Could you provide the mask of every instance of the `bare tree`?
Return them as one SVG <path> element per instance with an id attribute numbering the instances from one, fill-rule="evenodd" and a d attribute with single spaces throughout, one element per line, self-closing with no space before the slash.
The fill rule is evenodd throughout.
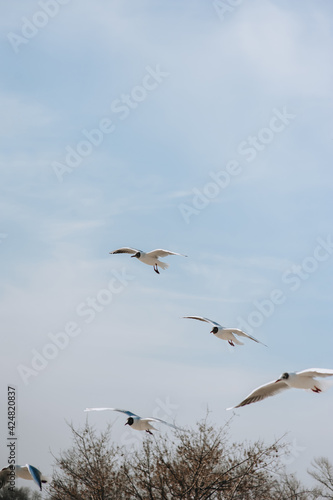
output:
<path id="1" fill-rule="evenodd" d="M 308 470 L 308 473 L 321 485 L 315 489 L 319 496 L 318 498 L 333 499 L 333 466 L 326 457 L 320 457 L 313 460 L 312 469 Z"/>
<path id="2" fill-rule="evenodd" d="M 37 491 L 33 491 L 28 488 L 24 487 L 20 488 L 14 488 L 12 492 L 8 487 L 6 487 L 0 490 L 0 500 L 41 500 L 42 498 L 41 494 Z"/>
<path id="3" fill-rule="evenodd" d="M 285 485 L 282 489 L 286 476 L 281 457 L 289 451 L 281 439 L 268 446 L 261 442 L 251 444 L 243 443 L 239 444 L 229 443 L 228 436 L 229 423 L 217 431 L 204 420 L 190 433 L 179 433 L 174 441 L 165 436 L 145 440 L 142 447 L 123 463 L 122 470 L 125 477 L 123 483 L 127 499 L 148 499 L 217 500 L 280 500 L 292 498 L 302 500 L 306 498 L 305 493 L 301 496 L 291 496 L 291 490 Z M 303 490 L 298 484 L 297 495 L 301 494 Z"/>
<path id="4" fill-rule="evenodd" d="M 178 431 L 170 435 L 169 433 L 148 435 L 138 450 L 131 452 L 110 442 L 110 428 L 98 435 L 88 424 L 81 430 L 76 430 L 70 425 L 73 437 L 73 444 L 70 450 L 64 452 L 56 460 L 56 470 L 50 486 L 51 500 L 202 500 L 313 500 L 321 498 L 333 498 L 332 496 L 322 496 L 318 489 L 305 489 L 295 476 L 286 473 L 283 457 L 289 453 L 289 446 L 282 437 L 268 445 L 260 441 L 253 443 L 231 443 L 229 437 L 230 421 L 221 428 L 216 428 L 208 424 L 207 417 L 188 432 Z M 326 488 L 332 488 L 332 468 L 326 460 L 316 462 L 317 469 L 310 474 Z"/>
<path id="5" fill-rule="evenodd" d="M 57 470 L 54 473 L 52 482 L 49 487 L 50 491 L 50 499 L 55 500 L 68 500 L 72 499 L 79 500 L 106 500 L 117 498 L 120 500 L 123 498 L 119 488 L 117 460 L 121 454 L 120 450 L 112 444 L 110 446 L 110 428 L 103 432 L 98 436 L 93 428 L 86 424 L 82 430 L 75 430 L 71 424 L 70 427 L 73 438 L 73 445 L 71 449 L 62 453 L 59 459 L 55 457 Z"/>
<path id="6" fill-rule="evenodd" d="M 288 474 L 284 473 L 276 483 L 275 486 L 275 493 L 274 498 L 281 498 L 281 500 L 316 500 L 319 498 L 315 488 L 305 488 L 301 483 L 295 476 L 294 474 Z"/>

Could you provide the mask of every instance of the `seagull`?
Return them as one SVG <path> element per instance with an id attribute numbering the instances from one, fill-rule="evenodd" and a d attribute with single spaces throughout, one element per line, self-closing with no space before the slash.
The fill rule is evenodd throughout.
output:
<path id="1" fill-rule="evenodd" d="M 15 465 L 9 466 L 1 469 L 0 474 L 0 490 L 7 483 L 11 480 L 11 471 L 15 471 L 14 473 L 16 477 L 23 479 L 29 480 L 33 480 L 39 487 L 42 492 L 42 483 L 47 483 L 48 479 L 35 467 L 31 465 L 27 464 L 25 466 Z"/>
<path id="2" fill-rule="evenodd" d="M 163 420 L 155 417 L 143 418 L 129 411 L 121 409 L 111 408 L 87 408 L 83 411 L 87 412 L 92 411 L 103 411 L 108 410 L 120 412 L 126 414 L 128 418 L 125 424 L 130 426 L 134 429 L 140 431 L 145 431 L 153 436 L 151 430 L 158 431 L 149 422 L 159 422 L 167 425 L 175 429 L 179 430 L 183 430 L 178 427 Z"/>
<path id="3" fill-rule="evenodd" d="M 261 400 L 279 393 L 284 390 L 291 388 L 295 388 L 302 389 L 319 393 L 327 389 L 331 384 L 331 382 L 318 380 L 314 377 L 326 377 L 333 376 L 333 369 L 310 368 L 299 372 L 284 373 L 276 380 L 263 385 L 254 390 L 239 404 L 226 410 L 229 410 L 241 407 Z"/>
<path id="4" fill-rule="evenodd" d="M 137 249 L 127 247 L 123 247 L 108 253 L 113 254 L 119 254 L 123 253 L 132 254 L 131 257 L 135 257 L 142 262 L 148 265 L 153 266 L 155 272 L 159 274 L 158 266 L 166 270 L 169 266 L 165 263 L 157 259 L 160 257 L 165 257 L 169 255 L 175 255 L 187 257 L 188 256 L 178 253 L 172 252 L 167 250 L 159 249 L 153 250 L 147 253 Z"/>
<path id="5" fill-rule="evenodd" d="M 235 336 L 236 335 L 248 338 L 267 347 L 267 345 L 261 342 L 252 336 L 246 333 L 239 329 L 235 328 L 227 328 L 222 326 L 216 322 L 204 317 L 194 316 L 187 316 L 182 318 L 190 319 L 194 319 L 212 324 L 214 326 L 210 333 L 213 333 L 217 337 L 223 340 L 227 340 L 230 345 L 233 346 L 236 344 L 239 345 L 245 345 L 237 339 Z"/>

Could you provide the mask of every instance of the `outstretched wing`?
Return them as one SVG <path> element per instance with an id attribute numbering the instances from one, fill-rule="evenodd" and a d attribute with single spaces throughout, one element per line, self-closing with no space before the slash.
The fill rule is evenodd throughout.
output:
<path id="1" fill-rule="evenodd" d="M 170 423 L 158 418 L 149 417 L 149 418 L 140 419 L 149 422 L 159 422 L 169 426 L 175 429 L 182 431 L 184 431 L 184 429 L 182 429 Z"/>
<path id="2" fill-rule="evenodd" d="M 104 411 L 108 410 L 120 412 L 125 414 L 129 416 L 129 417 L 132 416 L 137 417 L 139 416 L 129 411 L 121 409 L 111 408 L 87 408 L 83 411 L 87 412 L 92 411 Z"/>
<path id="3" fill-rule="evenodd" d="M 260 401 L 266 398 L 274 395 L 284 390 L 290 388 L 283 380 L 277 381 L 279 382 L 274 381 L 270 382 L 259 387 L 253 391 L 239 404 L 233 407 L 226 409 L 229 410 L 247 405 L 253 403 Z"/>
<path id="4" fill-rule="evenodd" d="M 322 377 L 326 377 L 333 376 L 333 370 L 331 369 L 311 368 L 298 372 L 295 373 L 298 375 L 303 376 Z"/>
<path id="5" fill-rule="evenodd" d="M 182 318 L 189 319 L 193 319 L 209 323 L 220 328 L 222 328 L 222 326 L 216 322 L 213 321 L 208 319 L 208 318 L 196 316 L 187 316 Z"/>
<path id="6" fill-rule="evenodd" d="M 167 250 L 159 249 L 155 249 L 155 250 L 148 252 L 146 255 L 153 258 L 164 257 L 168 256 L 169 255 L 175 255 L 187 257 L 188 256 L 178 253 L 172 252 Z"/>
<path id="7" fill-rule="evenodd" d="M 31 465 L 27 464 L 26 466 L 28 469 L 32 477 L 32 478 L 39 487 L 42 492 L 42 485 L 41 476 L 41 472 L 35 467 Z"/>
<path id="8" fill-rule="evenodd" d="M 254 337 L 246 333 L 239 329 L 235 328 L 224 328 L 224 331 L 229 332 L 230 332 L 239 336 L 248 338 L 267 347 L 267 345 L 263 343 Z"/>
<path id="9" fill-rule="evenodd" d="M 138 252 L 143 252 L 140 250 L 128 247 L 122 247 L 124 248 L 120 248 L 110 252 L 108 253 L 113 254 L 120 254 L 124 253 L 129 254 L 135 254 Z"/>

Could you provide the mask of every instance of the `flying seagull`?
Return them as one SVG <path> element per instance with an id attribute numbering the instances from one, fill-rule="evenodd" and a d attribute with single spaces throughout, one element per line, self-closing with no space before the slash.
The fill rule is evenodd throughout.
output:
<path id="1" fill-rule="evenodd" d="M 237 339 L 235 335 L 248 338 L 267 347 L 267 346 L 252 336 L 246 333 L 239 329 L 235 328 L 227 328 L 222 326 L 216 322 L 204 317 L 194 316 L 187 316 L 183 318 L 194 319 L 209 323 L 214 326 L 210 333 L 212 333 L 217 337 L 223 340 L 227 340 L 230 345 L 233 346 L 236 344 L 239 345 L 245 345 Z"/>
<path id="2" fill-rule="evenodd" d="M 22 466 L 18 465 L 5 467 L 0 472 L 0 490 L 7 483 L 11 480 L 11 471 L 14 470 L 15 472 L 15 476 L 19 478 L 29 480 L 33 480 L 39 487 L 42 492 L 42 483 L 47 483 L 48 479 L 35 467 L 31 465 L 27 464 L 28 465 Z"/>
<path id="3" fill-rule="evenodd" d="M 152 435 L 151 430 L 157 430 L 149 422 L 159 422 L 167 425 L 173 428 L 179 430 L 183 430 L 178 427 L 163 420 L 158 418 L 148 417 L 150 418 L 143 418 L 129 411 L 121 409 L 111 408 L 87 408 L 83 411 L 89 412 L 90 411 L 103 411 L 108 410 L 120 412 L 126 414 L 128 418 L 125 424 L 130 426 L 134 429 L 140 431 L 145 431 Z"/>
<path id="4" fill-rule="evenodd" d="M 276 380 L 263 385 L 254 390 L 239 404 L 231 408 L 226 408 L 229 410 L 247 405 L 277 394 L 282 391 L 291 388 L 295 388 L 302 389 L 319 393 L 327 389 L 332 384 L 328 381 L 315 380 L 317 379 L 314 377 L 326 377 L 333 376 L 333 369 L 312 368 L 298 372 L 284 373 Z"/>
<path id="5" fill-rule="evenodd" d="M 127 247 L 123 247 L 108 253 L 113 254 L 121 254 L 123 253 L 132 254 L 131 257 L 135 257 L 142 262 L 148 265 L 153 266 L 155 272 L 159 274 L 158 266 L 163 269 L 167 269 L 169 267 L 166 263 L 159 260 L 159 257 L 163 258 L 169 255 L 177 255 L 186 257 L 188 256 L 178 253 L 172 252 L 167 250 L 159 249 L 154 250 L 146 253 L 141 250 L 136 249 Z"/>

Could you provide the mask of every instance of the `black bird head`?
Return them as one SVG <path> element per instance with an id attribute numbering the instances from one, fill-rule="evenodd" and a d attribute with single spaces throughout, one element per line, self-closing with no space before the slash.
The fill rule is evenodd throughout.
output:
<path id="1" fill-rule="evenodd" d="M 283 373 L 275 383 L 279 382 L 279 381 L 288 379 L 289 377 L 289 373 L 285 372 L 286 373 Z"/>

